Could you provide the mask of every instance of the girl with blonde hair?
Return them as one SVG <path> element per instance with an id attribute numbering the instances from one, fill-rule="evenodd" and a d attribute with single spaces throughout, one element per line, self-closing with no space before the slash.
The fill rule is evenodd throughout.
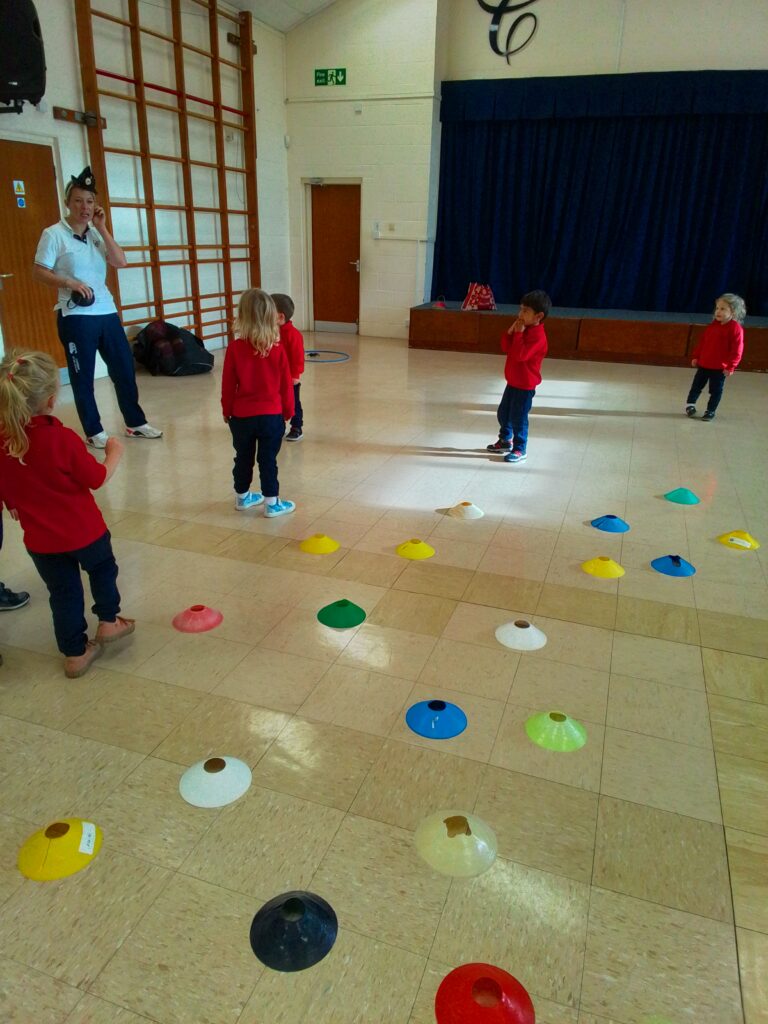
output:
<path id="1" fill-rule="evenodd" d="M 88 452 L 82 440 L 52 415 L 58 392 L 58 370 L 51 357 L 38 351 L 8 352 L 0 363 L 0 501 L 21 524 L 25 546 L 48 589 L 57 645 L 64 656 L 65 676 L 75 679 L 85 673 L 107 644 L 134 632 L 134 621 L 120 617 L 120 597 L 116 582 L 118 572 L 107 527 L 91 492 L 102 486 L 113 474 L 123 453 L 123 443 L 112 437 L 106 443 L 106 457 L 103 465 Z M 81 569 L 87 573 L 94 602 L 92 609 L 100 621 L 93 641 L 87 637 Z"/>
<path id="2" fill-rule="evenodd" d="M 271 518 L 293 512 L 296 504 L 279 498 L 277 458 L 285 432 L 285 422 L 294 415 L 294 393 L 287 355 L 280 344 L 277 312 L 272 296 L 260 289 L 249 289 L 242 293 L 234 326 L 235 338 L 227 347 L 223 369 L 221 402 L 224 421 L 230 426 L 235 452 L 233 472 L 236 510 L 243 511 L 265 504 L 265 517 Z M 250 491 L 255 463 L 258 463 L 261 492 Z"/>
<path id="3" fill-rule="evenodd" d="M 701 418 L 705 422 L 712 421 L 721 400 L 726 379 L 733 374 L 742 359 L 744 347 L 744 332 L 742 324 L 746 314 L 746 305 L 741 297 L 733 293 L 723 293 L 716 301 L 712 321 L 705 329 L 692 353 L 691 364 L 696 370 L 686 401 L 685 413 L 689 417 L 696 416 L 696 403 L 704 387 L 708 385 L 709 393 L 707 407 Z"/>

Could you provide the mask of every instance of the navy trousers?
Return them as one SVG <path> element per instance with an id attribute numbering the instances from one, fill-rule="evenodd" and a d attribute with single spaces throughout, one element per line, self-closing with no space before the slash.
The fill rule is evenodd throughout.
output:
<path id="1" fill-rule="evenodd" d="M 715 412 L 721 400 L 726 376 L 725 372 L 721 370 L 709 369 L 697 367 L 687 400 L 687 404 L 691 405 L 695 404 L 705 386 L 709 385 L 709 398 L 707 406 L 707 412 Z"/>
<path id="2" fill-rule="evenodd" d="M 303 410 L 300 399 L 300 393 L 301 383 L 293 384 L 295 407 L 295 413 L 290 422 L 291 427 L 299 431 L 303 431 Z"/>
<path id="3" fill-rule="evenodd" d="M 281 414 L 267 414 L 248 417 L 230 417 L 229 424 L 235 450 L 233 471 L 234 489 L 237 494 L 243 494 L 249 490 L 253 478 L 254 462 L 258 463 L 261 493 L 266 497 L 276 497 L 280 494 L 277 467 L 277 455 L 281 447 L 285 430 L 285 423 Z"/>
<path id="4" fill-rule="evenodd" d="M 528 417 L 535 393 L 535 389 L 527 390 L 512 387 L 506 385 L 497 413 L 499 424 L 499 438 L 503 441 L 511 441 L 513 450 L 526 451 L 528 431 Z"/>
<path id="5" fill-rule="evenodd" d="M 86 437 L 92 437 L 103 430 L 94 394 L 94 375 L 96 352 L 101 355 L 114 386 L 118 403 L 126 425 L 132 428 L 146 424 L 146 417 L 140 406 L 132 353 L 120 320 L 117 314 L 90 316 L 78 314 L 63 316 L 59 311 L 57 326 L 60 339 L 65 351 L 76 408 Z"/>
<path id="6" fill-rule="evenodd" d="M 83 548 L 63 553 L 29 553 L 49 592 L 49 598 L 58 648 L 66 656 L 79 656 L 86 651 L 87 627 L 84 612 L 84 593 L 80 572 L 81 568 L 88 574 L 93 603 L 92 610 L 102 622 L 114 622 L 120 610 L 120 596 L 117 586 L 118 567 L 112 551 L 110 534 L 107 530 L 100 538 Z"/>

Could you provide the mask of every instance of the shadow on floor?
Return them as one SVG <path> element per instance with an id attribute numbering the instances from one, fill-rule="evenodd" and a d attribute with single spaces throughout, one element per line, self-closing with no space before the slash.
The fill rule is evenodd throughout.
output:
<path id="1" fill-rule="evenodd" d="M 587 408 L 582 409 L 574 408 L 565 408 L 545 407 L 534 405 L 530 417 L 543 416 L 563 417 L 572 416 L 599 416 L 645 418 L 670 419 L 686 419 L 683 413 L 644 411 L 618 410 Z"/>

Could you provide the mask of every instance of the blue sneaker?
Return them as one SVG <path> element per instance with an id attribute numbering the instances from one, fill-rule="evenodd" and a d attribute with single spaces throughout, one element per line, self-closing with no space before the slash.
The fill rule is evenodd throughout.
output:
<path id="1" fill-rule="evenodd" d="M 518 463 L 526 460 L 527 456 L 525 452 L 519 449 L 515 449 L 504 456 L 504 461 L 508 463 Z"/>
<path id="2" fill-rule="evenodd" d="M 262 494 L 257 492 L 250 492 L 243 497 L 236 495 L 236 499 L 235 506 L 236 510 L 241 511 L 247 510 L 263 504 L 264 498 Z"/>
<path id="3" fill-rule="evenodd" d="M 291 513 L 295 510 L 295 503 L 290 500 L 279 500 L 272 504 L 267 504 L 264 513 L 265 517 L 271 518 Z"/>

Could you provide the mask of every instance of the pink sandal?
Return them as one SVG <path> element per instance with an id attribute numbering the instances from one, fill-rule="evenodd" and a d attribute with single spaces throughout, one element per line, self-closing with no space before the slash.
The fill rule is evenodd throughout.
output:
<path id="1" fill-rule="evenodd" d="M 80 678 L 88 671 L 94 661 L 102 655 L 102 647 L 94 640 L 88 640 L 86 644 L 86 650 L 82 655 L 65 657 L 64 664 L 64 669 L 66 677 L 72 679 Z"/>
<path id="2" fill-rule="evenodd" d="M 104 622 L 100 620 L 95 639 L 96 643 L 103 645 L 112 643 L 125 637 L 133 633 L 135 629 L 135 620 L 124 618 L 118 615 L 114 622 Z"/>

